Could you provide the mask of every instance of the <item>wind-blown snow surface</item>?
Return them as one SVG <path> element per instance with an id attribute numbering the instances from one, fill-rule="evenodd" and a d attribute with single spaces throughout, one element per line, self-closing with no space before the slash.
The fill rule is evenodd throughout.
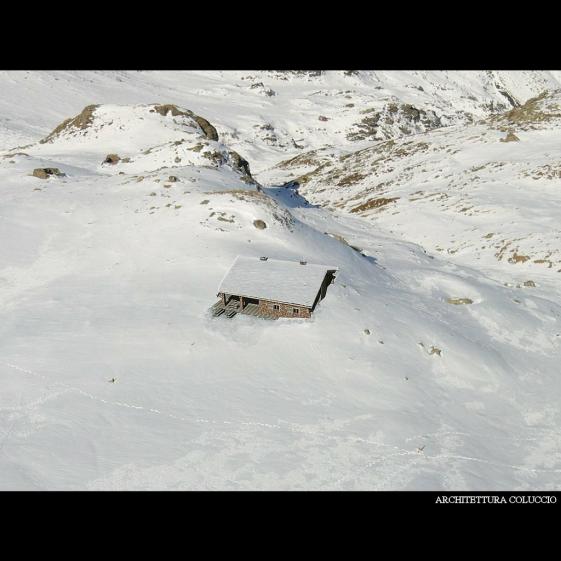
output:
<path id="1" fill-rule="evenodd" d="M 228 162 L 229 143 L 199 140 L 225 157 L 221 163 L 199 160 L 199 152 L 183 151 L 181 164 L 174 162 L 177 127 L 186 126 L 168 114 L 153 124 L 157 138 L 133 142 L 126 131 L 113 126 L 101 146 L 94 134 L 79 141 L 57 140 L 8 152 L 28 154 L 0 158 L 0 458 L 0 489 L 559 489 L 561 482 L 560 390 L 561 308 L 552 290 L 510 286 L 472 266 L 451 261 L 447 255 L 425 253 L 418 245 L 375 230 L 367 220 L 310 205 L 293 190 L 271 187 L 259 192 Z M 211 319 L 207 309 L 216 299 L 217 287 L 237 254 L 333 264 L 341 270 L 311 320 Z M 61 117 L 71 117 L 91 102 L 124 103 L 116 94 L 95 88 L 90 98 Z M 115 141 L 132 163 L 100 165 Z M 67 176 L 42 180 L 28 175 L 36 167 L 59 167 Z M 133 125 L 142 109 L 107 107 Z M 154 145 L 160 146 L 161 167 L 142 153 Z M 195 105 L 181 104 L 212 121 L 220 133 L 220 123 Z M 175 101 L 161 92 L 152 91 L 149 103 Z M 447 298 L 470 298 L 472 304 L 450 305 Z M 34 139 L 44 136 L 62 119 L 56 119 Z M 252 226 L 256 218 L 267 222 L 265 231 Z M 75 103 L 70 92 L 62 105 Z"/>

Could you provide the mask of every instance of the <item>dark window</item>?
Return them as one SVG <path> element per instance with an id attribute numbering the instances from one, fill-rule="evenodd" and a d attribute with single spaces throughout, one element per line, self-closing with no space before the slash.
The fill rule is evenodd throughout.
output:
<path id="1" fill-rule="evenodd" d="M 299 309 L 297 308 L 293 308 L 293 313 L 294 315 L 298 315 L 299 313 Z"/>
<path id="2" fill-rule="evenodd" d="M 274 304 L 273 307 L 274 310 L 280 310 L 280 306 L 276 304 Z"/>

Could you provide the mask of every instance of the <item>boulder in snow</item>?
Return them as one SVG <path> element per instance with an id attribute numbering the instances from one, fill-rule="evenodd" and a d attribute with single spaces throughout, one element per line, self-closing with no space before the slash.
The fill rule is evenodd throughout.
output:
<path id="1" fill-rule="evenodd" d="M 65 174 L 61 172 L 58 168 L 35 168 L 32 174 L 33 176 L 42 179 L 46 179 L 52 176 L 64 176 Z"/>

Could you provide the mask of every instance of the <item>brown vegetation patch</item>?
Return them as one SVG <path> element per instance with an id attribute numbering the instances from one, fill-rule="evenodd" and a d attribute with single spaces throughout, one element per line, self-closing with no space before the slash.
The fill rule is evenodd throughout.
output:
<path id="1" fill-rule="evenodd" d="M 501 240 L 500 244 L 501 243 L 504 244 L 495 255 L 496 259 L 497 258 L 500 262 L 504 256 L 505 253 L 509 247 L 513 242 L 514 241 L 509 241 L 505 243 L 506 240 Z M 500 246 L 496 246 L 494 247 L 498 247 Z"/>
<path id="2" fill-rule="evenodd" d="M 295 167 L 312 166 L 316 166 L 320 164 L 319 160 L 315 157 L 318 153 L 315 151 L 311 151 L 296 156 L 287 160 L 281 162 L 275 166 L 282 169 L 287 169 Z"/>
<path id="3" fill-rule="evenodd" d="M 548 268 L 552 268 L 553 266 L 553 262 L 548 259 L 539 259 L 532 261 L 536 264 L 548 264 Z"/>
<path id="4" fill-rule="evenodd" d="M 520 255 L 515 252 L 514 252 L 512 256 L 508 259 L 508 262 L 512 264 L 523 263 L 529 260 L 531 258 L 528 256 L 524 255 Z"/>
<path id="5" fill-rule="evenodd" d="M 355 207 L 350 210 L 351 213 L 358 213 L 374 209 L 380 208 L 396 201 L 400 198 L 398 197 L 388 198 L 382 197 L 376 199 L 372 199 L 362 204 Z"/>
<path id="6" fill-rule="evenodd" d="M 337 184 L 339 186 L 347 186 L 352 185 L 357 183 L 366 177 L 368 177 L 364 174 L 358 173 L 354 173 L 352 174 L 347 176 L 340 180 Z"/>
<path id="7" fill-rule="evenodd" d="M 294 218 L 291 213 L 282 207 L 272 198 L 260 191 L 256 190 L 233 189 L 231 190 L 212 192 L 206 193 L 214 196 L 221 195 L 231 195 L 236 199 L 256 204 L 261 204 L 267 207 L 270 211 L 273 218 L 287 228 L 292 231 L 294 223 Z M 263 222 L 267 228 L 267 224 L 263 221 L 255 221 L 258 222 Z M 259 228 L 255 223 L 254 221 L 255 228 Z"/>
<path id="8" fill-rule="evenodd" d="M 491 122 L 510 124 L 516 124 L 522 127 L 527 128 L 531 125 L 548 122 L 557 118 L 561 118 L 561 113 L 555 111 L 560 109 L 556 106 L 549 107 L 544 103 L 550 95 L 547 90 L 539 95 L 526 101 L 523 105 L 518 106 L 503 114 L 492 117 Z"/>
<path id="9" fill-rule="evenodd" d="M 429 351 L 429 355 L 434 355 L 441 356 L 442 350 L 432 345 Z"/>
<path id="10" fill-rule="evenodd" d="M 528 171 L 522 173 L 523 176 L 530 177 L 533 179 L 561 179 L 561 165 L 559 164 L 549 165 L 551 164 L 547 164 L 528 172 Z"/>
<path id="11" fill-rule="evenodd" d="M 13 153 L 10 153 L 3 155 L 3 158 L 11 158 L 17 156 L 30 157 L 29 154 L 28 154 L 24 152 L 17 152 Z"/>

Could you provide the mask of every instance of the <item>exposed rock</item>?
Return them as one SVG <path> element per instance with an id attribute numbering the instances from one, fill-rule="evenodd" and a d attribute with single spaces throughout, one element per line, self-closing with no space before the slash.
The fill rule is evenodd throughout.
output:
<path id="1" fill-rule="evenodd" d="M 321 115 L 318 117 L 319 121 L 325 122 L 329 120 L 329 118 L 325 116 Z"/>
<path id="2" fill-rule="evenodd" d="M 402 134 L 406 135 L 416 132 L 425 131 L 442 126 L 441 118 L 432 110 L 428 110 L 420 109 L 410 104 L 405 104 L 389 103 L 380 110 L 373 108 L 367 109 L 362 112 L 367 115 L 360 122 L 355 124 L 356 130 L 347 135 L 348 140 L 381 139 L 389 138 L 395 134 L 392 127 L 397 127 Z"/>
<path id="3" fill-rule="evenodd" d="M 530 280 L 526 281 L 522 284 L 526 287 L 536 287 L 536 285 L 534 281 Z"/>
<path id="4" fill-rule="evenodd" d="M 516 107 L 505 113 L 490 118 L 491 122 L 502 123 L 514 125 L 518 128 L 526 129 L 531 128 L 540 123 L 546 123 L 561 118 L 561 114 L 556 103 L 550 105 L 552 95 L 549 91 L 544 91 L 539 95 L 526 101 L 525 103 Z"/>
<path id="5" fill-rule="evenodd" d="M 163 116 L 165 116 L 171 113 L 172 116 L 187 116 L 192 118 L 201 128 L 207 139 L 217 141 L 219 137 L 215 127 L 211 125 L 209 121 L 193 113 L 192 111 L 179 109 L 175 104 L 163 104 L 161 105 L 154 105 L 152 110 Z"/>
<path id="6" fill-rule="evenodd" d="M 528 256 L 524 255 L 520 255 L 515 252 L 514 252 L 512 256 L 508 260 L 508 262 L 512 264 L 523 263 L 529 260 L 531 258 Z"/>
<path id="7" fill-rule="evenodd" d="M 33 170 L 32 176 L 42 179 L 46 179 L 52 176 L 64 176 L 65 174 L 61 172 L 58 168 L 37 168 Z"/>
<path id="8" fill-rule="evenodd" d="M 262 230 L 267 228 L 267 227 L 266 223 L 262 220 L 258 219 L 259 220 L 254 220 L 253 224 L 255 228 Z"/>
<path id="9" fill-rule="evenodd" d="M 192 115 L 192 117 L 199 125 L 203 131 L 207 139 L 215 141 L 219 139 L 217 131 L 214 126 L 210 124 L 207 120 L 201 117 L 196 115 Z"/>
<path id="10" fill-rule="evenodd" d="M 167 116 L 170 112 L 172 116 L 186 116 L 190 117 L 194 114 L 188 110 L 183 110 L 179 109 L 176 105 L 172 104 L 162 104 L 160 105 L 154 105 L 152 110 L 149 111 L 156 112 L 163 116 Z"/>
<path id="11" fill-rule="evenodd" d="M 46 137 L 39 142 L 41 143 L 52 142 L 55 138 L 59 137 L 62 133 L 86 129 L 93 121 L 93 116 L 96 108 L 100 106 L 97 105 L 90 105 L 85 107 L 80 114 L 72 118 L 67 119 L 60 124 Z"/>
<path id="12" fill-rule="evenodd" d="M 520 141 L 520 139 L 515 135 L 513 131 L 509 131 L 506 136 L 505 138 L 501 138 L 500 141 L 503 142 L 513 142 Z"/>
<path id="13" fill-rule="evenodd" d="M 177 176 L 175 176 L 171 175 L 173 176 L 169 176 L 168 181 L 171 182 L 177 182 L 178 180 Z"/>
<path id="14" fill-rule="evenodd" d="M 206 151 L 202 153 L 202 156 L 209 160 L 216 166 L 220 166 L 225 163 L 225 159 L 223 154 L 216 150 L 212 150 L 214 151 Z"/>
<path id="15" fill-rule="evenodd" d="M 253 180 L 250 169 L 248 161 L 246 160 L 235 151 L 230 151 L 229 154 L 230 159 L 234 168 L 241 173 L 246 176 Z"/>
<path id="16" fill-rule="evenodd" d="M 467 304 L 472 304 L 473 302 L 474 301 L 469 298 L 448 298 L 447 301 L 450 304 L 458 305 Z"/>
<path id="17" fill-rule="evenodd" d="M 105 159 L 104 158 L 103 164 L 109 164 L 113 165 L 119 162 L 122 159 L 116 154 L 108 154 Z"/>
<path id="18" fill-rule="evenodd" d="M 368 335 L 372 334 L 371 333 L 369 329 L 364 329 L 364 334 Z"/>

